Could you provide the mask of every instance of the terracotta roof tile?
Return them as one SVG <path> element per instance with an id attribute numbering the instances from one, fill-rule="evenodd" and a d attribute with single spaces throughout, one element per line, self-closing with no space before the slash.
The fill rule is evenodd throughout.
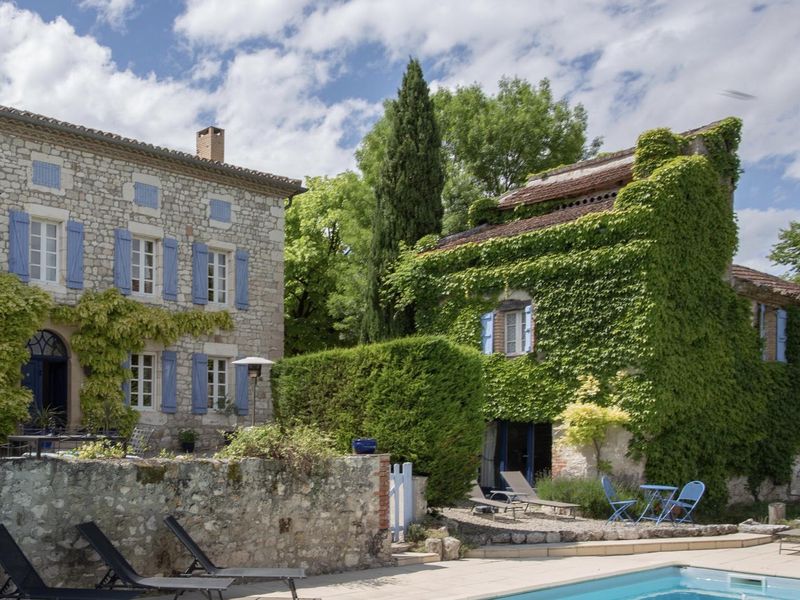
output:
<path id="1" fill-rule="evenodd" d="M 299 180 L 258 171 L 199 157 L 195 155 L 150 144 L 116 134 L 69 123 L 38 114 L 0 105 L 0 117 L 25 124 L 86 137 L 131 149 L 160 158 L 164 158 L 215 171 L 223 172 L 229 175 L 259 182 L 294 194 L 305 191 Z"/>
<path id="2" fill-rule="evenodd" d="M 749 285 L 762 290 L 792 299 L 797 302 L 800 302 L 800 285 L 763 272 L 739 265 L 731 265 L 731 274 L 734 284 L 739 284 Z"/>
<path id="3" fill-rule="evenodd" d="M 615 194 L 609 198 L 593 199 L 586 199 L 586 203 L 579 203 L 547 214 L 498 225 L 483 225 L 468 231 L 455 234 L 441 239 L 436 250 L 447 250 L 466 243 L 478 243 L 497 238 L 508 237 L 573 221 L 587 214 L 612 210 Z"/>

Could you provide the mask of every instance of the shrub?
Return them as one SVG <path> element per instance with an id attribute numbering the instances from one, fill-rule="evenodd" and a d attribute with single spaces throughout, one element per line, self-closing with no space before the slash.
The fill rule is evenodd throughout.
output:
<path id="1" fill-rule="evenodd" d="M 415 473 L 429 476 L 428 503 L 434 506 L 452 504 L 463 498 L 476 473 L 481 446 L 484 424 L 481 412 L 483 397 L 480 354 L 476 351 L 459 346 L 441 337 L 410 337 L 389 342 L 299 356 L 281 361 L 272 370 L 276 420 L 284 424 L 295 420 L 315 424 L 332 435 L 337 449 L 347 451 L 353 438 L 372 437 L 377 439 L 379 452 L 391 454 L 392 460 L 413 462 Z"/>
<path id="2" fill-rule="evenodd" d="M 112 443 L 102 440 L 90 442 L 82 444 L 75 449 L 74 453 L 78 458 L 85 459 L 116 459 L 125 458 L 126 454 L 124 445 L 120 443 Z"/>
<path id="3" fill-rule="evenodd" d="M 215 455 L 219 458 L 238 459 L 250 457 L 271 459 L 281 461 L 291 468 L 309 474 L 322 465 L 335 455 L 331 438 L 314 426 L 302 425 L 285 427 L 275 424 L 267 424 L 261 426 L 249 427 L 238 430 L 230 436 L 230 443 Z"/>
<path id="4" fill-rule="evenodd" d="M 536 492 L 543 499 L 579 504 L 581 513 L 584 517 L 600 519 L 607 519 L 612 512 L 603 490 L 601 482 L 598 478 L 546 477 L 541 477 L 536 480 Z M 639 505 L 635 505 L 630 511 L 631 515 L 639 514 L 645 505 L 641 502 L 641 496 L 637 488 L 631 488 L 623 483 L 615 481 L 614 486 L 621 499 L 636 498 L 640 500 Z"/>
<path id="5" fill-rule="evenodd" d="M 483 197 L 474 201 L 470 206 L 468 210 L 468 218 L 470 227 L 475 227 L 484 224 L 499 224 L 503 219 L 498 210 L 498 202 L 496 198 Z"/>

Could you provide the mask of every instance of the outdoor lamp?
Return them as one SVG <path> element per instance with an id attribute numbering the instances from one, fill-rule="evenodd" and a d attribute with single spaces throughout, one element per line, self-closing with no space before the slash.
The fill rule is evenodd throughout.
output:
<path id="1" fill-rule="evenodd" d="M 248 369 L 248 378 L 253 381 L 253 396 L 252 419 L 252 425 L 256 425 L 256 388 L 258 379 L 260 379 L 263 365 L 271 365 L 276 363 L 265 358 L 251 356 L 233 361 L 232 364 L 237 365 L 247 365 Z"/>

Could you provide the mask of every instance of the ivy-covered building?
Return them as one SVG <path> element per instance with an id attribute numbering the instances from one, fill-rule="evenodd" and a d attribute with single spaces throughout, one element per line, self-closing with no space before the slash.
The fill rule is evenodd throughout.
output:
<path id="1" fill-rule="evenodd" d="M 486 430 L 481 475 L 483 485 L 500 486 L 499 470 L 521 470 L 533 481 L 538 473 L 593 474 L 592 452 L 580 453 L 558 444 L 559 432 L 553 421 L 587 381 L 594 382 L 588 392 L 594 402 L 619 405 L 632 415 L 630 431 L 613 435 L 606 450 L 616 472 L 645 476 L 649 481 L 679 485 L 697 478 L 709 484 L 711 502 L 724 502 L 730 477 L 746 476 L 753 490 L 766 478 L 787 484 L 800 440 L 800 370 L 798 363 L 800 286 L 731 263 L 737 240 L 732 198 L 738 176 L 739 120 L 729 119 L 678 135 L 662 128 L 643 134 L 635 147 L 539 174 L 492 203 L 478 203 L 471 209 L 474 229 L 423 244 L 403 258 L 391 282 L 398 305 L 415 304 L 419 332 L 444 334 L 484 352 Z"/>
<path id="2" fill-rule="evenodd" d="M 34 392 L 33 413 L 55 411 L 55 419 L 70 427 L 113 425 L 126 429 L 135 418 L 156 428 L 155 444 L 174 448 L 179 428 L 201 431 L 201 445 L 215 444 L 220 431 L 254 418 L 245 367 L 234 368 L 231 361 L 250 354 L 276 360 L 283 352 L 283 216 L 285 199 L 303 191 L 299 181 L 230 165 L 224 162 L 224 131 L 212 126 L 197 133 L 197 155 L 175 151 L 23 111 L 0 106 L 0 264 L 28 286 L 45 291 L 52 303 L 48 316 L 28 342 L 29 357 L 23 368 L 23 384 Z M 260 385 L 255 407 L 257 420 L 262 421 L 270 410 L 268 385 Z M 118 408 L 123 402 L 136 412 Z"/>

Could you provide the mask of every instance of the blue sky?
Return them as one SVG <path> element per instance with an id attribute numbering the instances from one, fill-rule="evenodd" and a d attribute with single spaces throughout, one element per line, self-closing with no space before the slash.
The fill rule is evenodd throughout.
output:
<path id="1" fill-rule="evenodd" d="M 729 0 L 572 0 L 560 3 L 527 0 L 261 0 L 16 0 L 0 0 L 0 103 L 192 152 L 195 130 L 212 123 L 225 128 L 228 162 L 292 177 L 337 173 L 354 166 L 353 150 L 382 110 L 381 101 L 394 95 L 409 55 L 419 57 L 432 88 L 479 83 L 491 93 L 501 76 L 520 76 L 534 82 L 548 76 L 556 94 L 587 107 L 591 136 L 604 136 L 604 151 L 632 146 L 641 131 L 663 125 L 682 131 L 731 115 L 743 117 L 745 125 L 741 152 L 745 171 L 734 199 L 740 228 L 739 263 L 776 273 L 782 272 L 765 258 L 779 231 L 800 218 L 800 82 L 795 72 L 800 59 L 800 2 Z"/>

